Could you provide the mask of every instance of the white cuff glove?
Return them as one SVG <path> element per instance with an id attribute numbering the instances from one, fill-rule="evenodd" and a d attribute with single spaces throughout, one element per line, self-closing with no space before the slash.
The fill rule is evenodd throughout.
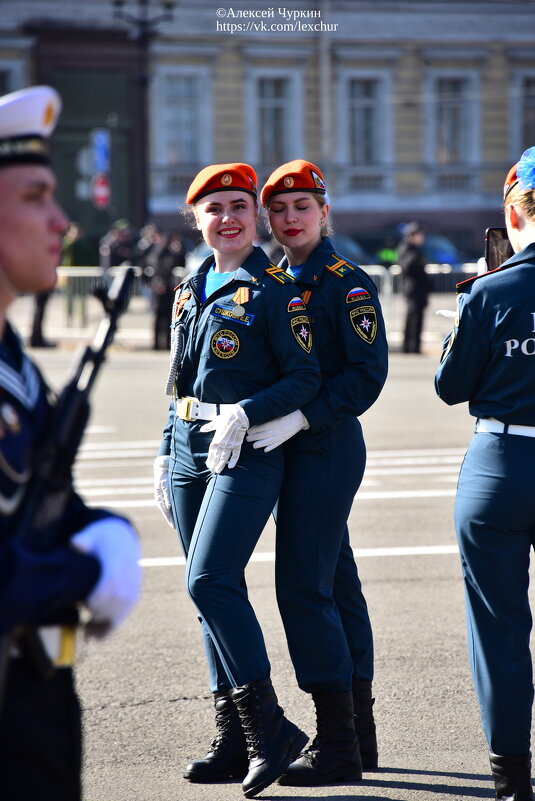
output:
<path id="1" fill-rule="evenodd" d="M 264 448 L 265 453 L 271 451 L 289 439 L 301 430 L 305 430 L 310 427 L 308 422 L 301 410 L 297 410 L 287 415 L 250 428 L 247 435 L 247 442 L 253 442 L 254 449 Z"/>
<path id="2" fill-rule="evenodd" d="M 141 568 L 139 564 L 141 553 L 140 541 L 136 532 L 128 522 L 117 518 L 106 518 L 88 525 L 71 538 L 70 543 L 76 550 L 93 555 L 101 561 L 101 575 L 90 595 L 84 601 L 92 616 L 89 626 L 96 632 L 104 635 L 124 620 L 133 608 L 140 594 L 141 582 Z"/>
<path id="3" fill-rule="evenodd" d="M 154 498 L 159 508 L 170 527 L 174 528 L 174 522 L 172 512 L 170 497 L 169 464 L 170 456 L 166 455 L 161 455 L 156 458 L 153 463 L 154 487 Z"/>
<path id="4" fill-rule="evenodd" d="M 250 422 L 243 408 L 238 404 L 232 404 L 226 408 L 213 420 L 205 424 L 200 428 L 201 432 L 215 431 L 214 436 L 210 445 L 206 462 L 207 466 L 212 473 L 220 474 L 227 465 L 229 469 L 234 468 L 239 458 L 243 441 Z"/>

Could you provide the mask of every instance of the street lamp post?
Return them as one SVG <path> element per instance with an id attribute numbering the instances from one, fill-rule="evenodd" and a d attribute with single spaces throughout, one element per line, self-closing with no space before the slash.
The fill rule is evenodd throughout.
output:
<path id="1" fill-rule="evenodd" d="M 150 0 L 137 0 L 137 12 L 133 13 L 125 8 L 129 0 L 112 0 L 114 19 L 122 21 L 129 25 L 137 42 L 140 62 L 139 67 L 139 76 L 141 107 L 141 112 L 139 120 L 140 129 L 139 133 L 142 151 L 142 168 L 140 177 L 142 205 L 142 220 L 143 224 L 149 220 L 148 205 L 148 176 L 150 160 L 148 136 L 149 132 L 148 117 L 148 109 L 149 47 L 151 39 L 160 23 L 172 20 L 178 0 L 160 0 L 161 12 L 154 15 L 150 15 Z"/>

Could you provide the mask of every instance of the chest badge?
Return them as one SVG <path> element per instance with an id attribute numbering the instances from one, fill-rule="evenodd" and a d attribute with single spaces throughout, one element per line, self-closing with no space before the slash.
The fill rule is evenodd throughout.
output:
<path id="1" fill-rule="evenodd" d="M 312 348 L 312 333 L 309 318 L 304 315 L 300 315 L 291 319 L 291 329 L 295 339 L 304 350 L 308 353 L 310 353 Z"/>
<path id="2" fill-rule="evenodd" d="M 356 333 L 368 344 L 372 344 L 375 339 L 377 331 L 377 316 L 374 306 L 361 306 L 350 311 L 350 318 L 351 324 Z"/>
<path id="3" fill-rule="evenodd" d="M 225 359 L 229 359 L 233 357 L 238 353 L 240 345 L 239 339 L 237 335 L 234 331 L 226 329 L 220 329 L 212 336 L 211 343 L 211 350 L 218 358 Z"/>

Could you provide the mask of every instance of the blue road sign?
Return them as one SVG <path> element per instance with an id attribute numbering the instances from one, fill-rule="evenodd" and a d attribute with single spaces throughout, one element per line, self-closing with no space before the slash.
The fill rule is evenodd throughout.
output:
<path id="1" fill-rule="evenodd" d="M 93 129 L 90 133 L 90 141 L 92 153 L 93 169 L 93 173 L 109 173 L 110 169 L 110 143 L 111 138 L 109 129 L 99 128 Z"/>

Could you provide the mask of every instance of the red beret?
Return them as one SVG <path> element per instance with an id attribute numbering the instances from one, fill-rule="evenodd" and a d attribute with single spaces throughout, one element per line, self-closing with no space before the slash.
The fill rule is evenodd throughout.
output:
<path id="1" fill-rule="evenodd" d="M 518 181 L 517 172 L 518 163 L 511 167 L 507 175 L 504 186 L 503 193 L 503 197 L 504 201 L 509 192 Z"/>
<path id="2" fill-rule="evenodd" d="M 256 198 L 257 194 L 257 177 L 255 171 L 250 165 L 243 163 L 228 163 L 208 166 L 201 170 L 193 180 L 187 192 L 186 203 L 192 205 L 202 197 L 213 192 L 229 190 L 238 190 L 247 192 Z"/>
<path id="3" fill-rule="evenodd" d="M 326 190 L 324 179 L 320 169 L 315 165 L 302 159 L 298 159 L 279 166 L 270 176 L 261 191 L 261 201 L 264 206 L 273 194 L 304 191 L 310 191 L 324 194 Z"/>

